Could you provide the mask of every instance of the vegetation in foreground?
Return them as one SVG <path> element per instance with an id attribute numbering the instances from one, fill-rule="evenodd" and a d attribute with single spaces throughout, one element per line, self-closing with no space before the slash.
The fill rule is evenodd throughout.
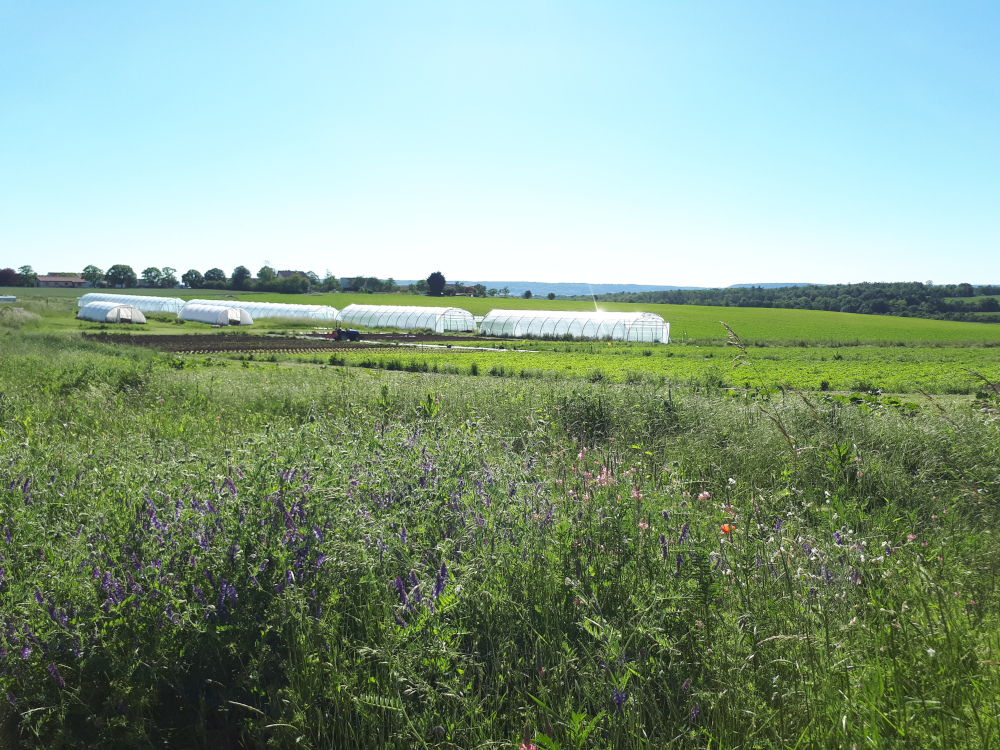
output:
<path id="1" fill-rule="evenodd" d="M 871 404 L 739 400 L 667 386 L 550 382 L 256 365 L 173 366 L 153 353 L 46 336 L 0 336 L 3 437 L 0 476 L 2 746 L 10 747 L 331 747 L 495 746 L 602 747 L 991 747 L 998 737 L 997 520 L 997 399 L 914 412 Z"/>

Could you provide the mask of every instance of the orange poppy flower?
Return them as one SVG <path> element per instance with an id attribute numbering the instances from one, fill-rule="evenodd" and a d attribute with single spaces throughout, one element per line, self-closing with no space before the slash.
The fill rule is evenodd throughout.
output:
<path id="1" fill-rule="evenodd" d="M 730 534 L 735 528 L 735 526 L 727 523 L 728 524 L 723 524 L 720 528 L 721 532 L 725 534 Z"/>

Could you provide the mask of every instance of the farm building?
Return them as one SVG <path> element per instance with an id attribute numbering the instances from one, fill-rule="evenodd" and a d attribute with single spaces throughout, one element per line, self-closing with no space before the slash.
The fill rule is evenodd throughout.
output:
<path id="1" fill-rule="evenodd" d="M 41 287 L 66 287 L 77 288 L 86 286 L 87 282 L 77 274 L 71 273 L 51 273 L 37 276 L 36 286 Z"/>
<path id="2" fill-rule="evenodd" d="M 475 327 L 473 316 L 467 311 L 459 308 L 376 305 L 362 305 L 352 304 L 343 309 L 339 316 L 340 322 L 368 328 L 429 329 L 437 333 L 443 333 L 447 331 L 471 331 Z"/>
<path id="3" fill-rule="evenodd" d="M 146 323 L 146 319 L 142 312 L 134 306 L 110 301 L 91 301 L 78 311 L 77 319 L 85 320 L 103 323 L 131 323 L 142 324 Z"/>
<path id="4" fill-rule="evenodd" d="M 252 325 L 254 321 L 249 313 L 239 308 L 225 306 L 194 303 L 189 302 L 183 306 L 178 314 L 179 319 L 216 325 L 227 326 Z"/>
<path id="5" fill-rule="evenodd" d="M 106 293 L 87 293 L 78 299 L 78 306 L 83 307 L 91 302 L 98 301 L 106 301 L 129 305 L 143 312 L 153 312 L 178 313 L 185 304 L 183 299 L 172 297 L 163 297 L 148 295 L 133 295 Z"/>
<path id="6" fill-rule="evenodd" d="M 479 325 L 480 333 L 490 336 L 543 336 L 560 337 L 568 334 L 576 338 L 612 339 L 626 341 L 665 343 L 669 341 L 669 324 L 658 315 L 650 313 L 524 310 L 492 310 Z"/>
<path id="7" fill-rule="evenodd" d="M 261 318 L 284 318 L 333 321 L 337 320 L 338 310 L 330 306 L 231 300 L 192 299 L 189 303 L 208 305 L 234 307 L 247 311 L 254 319 Z"/>

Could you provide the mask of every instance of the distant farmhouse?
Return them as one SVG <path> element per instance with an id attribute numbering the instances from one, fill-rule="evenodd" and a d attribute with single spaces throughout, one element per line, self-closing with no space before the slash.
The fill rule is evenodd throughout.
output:
<path id="1" fill-rule="evenodd" d="M 50 272 L 45 275 L 39 275 L 37 278 L 37 287 L 56 287 L 79 288 L 87 286 L 87 282 L 78 274 L 72 273 L 58 273 Z"/>
<path id="2" fill-rule="evenodd" d="M 276 273 L 278 277 L 283 279 L 292 277 L 297 276 L 301 276 L 308 279 L 308 273 L 303 271 L 283 270 L 277 270 Z"/>

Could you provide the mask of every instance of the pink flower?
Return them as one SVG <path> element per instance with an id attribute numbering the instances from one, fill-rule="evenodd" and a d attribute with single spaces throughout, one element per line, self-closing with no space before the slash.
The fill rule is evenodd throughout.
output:
<path id="1" fill-rule="evenodd" d="M 915 534 L 909 534 L 907 537 L 908 540 L 914 540 L 917 538 Z"/>
<path id="2" fill-rule="evenodd" d="M 649 525 L 645 520 L 641 520 L 638 525 L 639 528 L 644 531 L 649 529 Z"/>
<path id="3" fill-rule="evenodd" d="M 707 491 L 702 491 L 697 497 L 698 500 L 707 500 L 711 498 L 711 494 Z"/>

